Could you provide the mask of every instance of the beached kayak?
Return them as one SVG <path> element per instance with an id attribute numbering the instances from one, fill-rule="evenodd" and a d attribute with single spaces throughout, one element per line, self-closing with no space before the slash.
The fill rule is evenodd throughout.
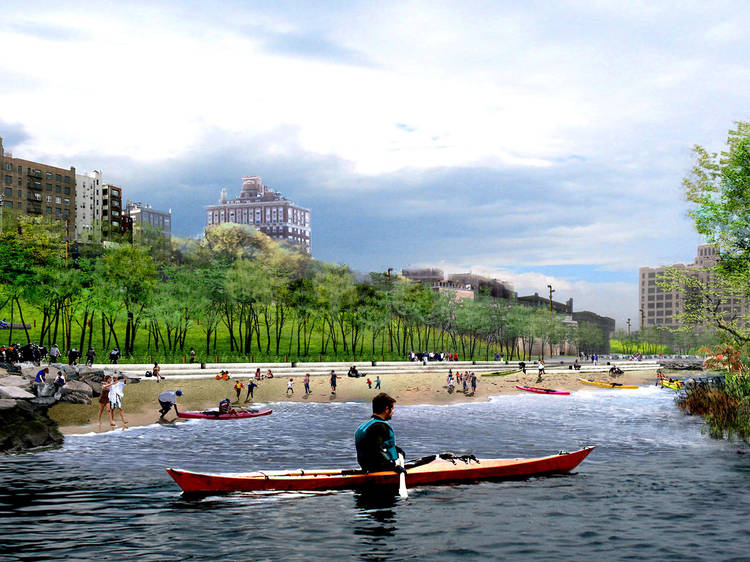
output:
<path id="1" fill-rule="evenodd" d="M 169 474 L 186 493 L 194 493 L 278 490 L 315 490 L 357 488 L 376 486 L 398 487 L 400 477 L 393 471 L 367 473 L 357 470 L 316 470 L 270 471 L 245 473 L 211 474 L 190 472 L 171 468 L 166 468 Z M 406 464 L 406 486 L 430 485 L 487 480 L 517 479 L 548 474 L 569 472 L 579 465 L 595 447 L 591 446 L 571 453 L 561 452 L 550 456 L 535 458 L 497 459 L 477 459 L 472 456 L 432 455 Z"/>
<path id="2" fill-rule="evenodd" d="M 535 387 L 530 387 L 522 385 L 516 385 L 516 388 L 529 392 L 544 394 L 564 395 L 568 395 L 571 393 L 568 391 L 557 390 L 551 389 L 547 389 Z"/>
<path id="3" fill-rule="evenodd" d="M 596 386 L 608 388 L 623 389 L 636 389 L 639 387 L 636 385 L 627 385 L 620 383 L 611 382 L 599 381 L 588 379 L 583 379 L 579 378 L 578 381 L 584 383 Z"/>
<path id="4" fill-rule="evenodd" d="M 248 418 L 263 416 L 273 413 L 271 409 L 261 409 L 259 410 L 236 410 L 236 414 L 220 414 L 216 411 L 193 411 L 179 412 L 177 417 L 191 419 L 203 419 L 226 420 Z"/>

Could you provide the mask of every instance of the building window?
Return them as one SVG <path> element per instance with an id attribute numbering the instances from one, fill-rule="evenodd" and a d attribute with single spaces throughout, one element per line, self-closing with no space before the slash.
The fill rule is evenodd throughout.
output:
<path id="1" fill-rule="evenodd" d="M 49 171 L 45 173 L 45 177 L 48 179 L 51 179 L 53 176 L 53 174 Z"/>
<path id="2" fill-rule="evenodd" d="M 64 192 L 66 195 L 70 195 L 70 188 L 69 186 L 65 186 L 64 188 Z"/>
<path id="3" fill-rule="evenodd" d="M 6 175 L 5 178 L 5 183 L 9 185 L 13 184 L 12 183 L 12 176 Z"/>
<path id="4" fill-rule="evenodd" d="M 51 191 L 52 191 L 52 184 L 47 183 L 46 186 L 46 190 Z"/>
<path id="5" fill-rule="evenodd" d="M 55 188 L 55 192 L 57 193 L 61 193 L 62 190 L 60 185 L 56 185 Z"/>
<path id="6" fill-rule="evenodd" d="M 55 203 L 57 204 L 61 204 L 61 198 L 59 197 L 55 197 Z"/>
<path id="7" fill-rule="evenodd" d="M 47 206 L 46 209 L 46 214 L 51 215 L 52 213 L 52 207 Z"/>
<path id="8" fill-rule="evenodd" d="M 55 214 L 56 216 L 60 216 L 61 214 L 61 208 L 57 207 L 59 208 L 55 208 Z"/>
<path id="9" fill-rule="evenodd" d="M 13 203 L 10 201 L 4 201 L 3 203 L 5 207 L 9 207 L 11 208 L 13 207 Z"/>
<path id="10" fill-rule="evenodd" d="M 68 183 L 69 185 L 70 181 L 70 177 L 69 176 L 65 176 L 64 179 L 64 183 Z"/>
<path id="11" fill-rule="evenodd" d="M 13 189 L 9 187 L 5 189 L 5 195 L 10 196 L 12 196 L 13 192 Z"/>
<path id="12" fill-rule="evenodd" d="M 64 200 L 64 204 L 66 205 L 70 205 L 70 200 L 69 198 L 65 198 Z"/>
<path id="13" fill-rule="evenodd" d="M 8 171 L 12 171 L 13 169 L 12 164 L 10 163 L 6 163 L 5 165 L 5 169 Z"/>

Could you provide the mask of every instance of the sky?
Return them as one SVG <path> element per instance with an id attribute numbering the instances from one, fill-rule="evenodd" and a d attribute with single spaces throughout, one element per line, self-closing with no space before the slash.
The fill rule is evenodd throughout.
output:
<path id="1" fill-rule="evenodd" d="M 410 2 L 159 1 L 99 2 L 4 0 L 0 28 L 0 135 L 14 156 L 86 171 L 102 169 L 104 181 L 122 186 L 124 197 L 173 212 L 173 234 L 198 237 L 206 224 L 204 206 L 216 203 L 223 187 L 230 198 L 239 194 L 242 175 L 261 175 L 265 184 L 312 212 L 312 256 L 364 272 L 430 266 L 449 272 L 470 271 L 512 283 L 520 296 L 555 288 L 554 299 L 616 319 L 618 328 L 638 325 L 638 267 L 692 262 L 701 241 L 689 219 L 680 181 L 690 172 L 694 144 L 720 151 L 734 120 L 750 120 L 749 4 L 733 2 Z"/>

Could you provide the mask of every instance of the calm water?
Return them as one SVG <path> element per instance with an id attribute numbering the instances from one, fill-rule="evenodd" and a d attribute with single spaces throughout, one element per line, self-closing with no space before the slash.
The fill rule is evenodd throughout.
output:
<path id="1" fill-rule="evenodd" d="M 397 407 L 394 423 L 398 439 L 410 458 L 443 451 L 469 452 L 486 457 L 540 456 L 592 444 L 598 447 L 574 474 L 512 482 L 414 488 L 406 501 L 385 494 L 375 498 L 349 491 L 318 493 L 238 494 L 197 499 L 184 498 L 163 467 L 172 466 L 201 471 L 240 471 L 257 469 L 353 467 L 353 431 L 369 414 L 366 404 L 273 403 L 274 415 L 251 420 L 224 422 L 197 420 L 171 427 L 156 426 L 104 434 L 67 437 L 64 449 L 0 459 L 0 554 L 1 558 L 48 559 L 280 559 L 561 559 L 750 559 L 750 450 L 742 445 L 711 440 L 700 432 L 700 419 L 686 417 L 674 407 L 672 393 L 647 386 L 637 391 L 595 390 L 578 392 L 568 397 L 525 394 L 499 397 L 478 405 Z"/>

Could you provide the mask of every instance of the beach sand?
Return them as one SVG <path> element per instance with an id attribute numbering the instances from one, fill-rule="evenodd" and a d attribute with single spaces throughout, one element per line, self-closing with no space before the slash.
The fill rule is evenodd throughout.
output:
<path id="1" fill-rule="evenodd" d="M 536 383 L 537 373 L 532 369 L 525 374 L 520 371 L 498 376 L 477 375 L 477 392 L 472 394 L 470 383 L 468 393 L 464 393 L 460 384 L 449 394 L 446 381 L 447 373 L 399 374 L 381 375 L 381 390 L 375 389 L 375 377 L 369 377 L 373 384 L 371 390 L 366 383 L 367 378 L 338 377 L 336 393 L 332 395 L 328 376 L 311 376 L 311 394 L 305 396 L 302 376 L 294 376 L 294 395 L 286 396 L 287 378 L 279 377 L 258 381 L 253 401 L 246 402 L 247 388 L 243 389 L 239 402 L 233 387 L 237 379 L 246 385 L 248 377 L 233 378 L 228 381 L 218 381 L 211 379 L 180 380 L 157 382 L 143 378 L 140 383 L 126 385 L 123 405 L 128 428 L 159 423 L 180 423 L 173 410 L 162 420 L 159 419 L 157 395 L 167 389 L 182 390 L 184 395 L 177 400 L 180 411 L 199 410 L 217 407 L 219 400 L 229 397 L 234 408 L 250 408 L 259 403 L 272 406 L 277 402 L 369 402 L 379 392 L 385 392 L 397 399 L 397 405 L 431 404 L 435 405 L 487 401 L 490 396 L 525 392 L 515 388 L 516 384 L 561 390 L 575 391 L 580 389 L 595 390 L 596 387 L 579 382 L 577 377 L 633 385 L 654 385 L 657 370 L 628 372 L 614 378 L 605 373 L 587 373 L 583 375 L 575 371 L 545 374 L 542 383 Z M 90 405 L 58 404 L 50 410 L 50 417 L 59 423 L 63 434 L 76 434 L 124 429 L 117 412 L 115 415 L 115 427 L 111 427 L 105 409 L 100 426 L 97 422 L 99 405 L 96 397 Z"/>

